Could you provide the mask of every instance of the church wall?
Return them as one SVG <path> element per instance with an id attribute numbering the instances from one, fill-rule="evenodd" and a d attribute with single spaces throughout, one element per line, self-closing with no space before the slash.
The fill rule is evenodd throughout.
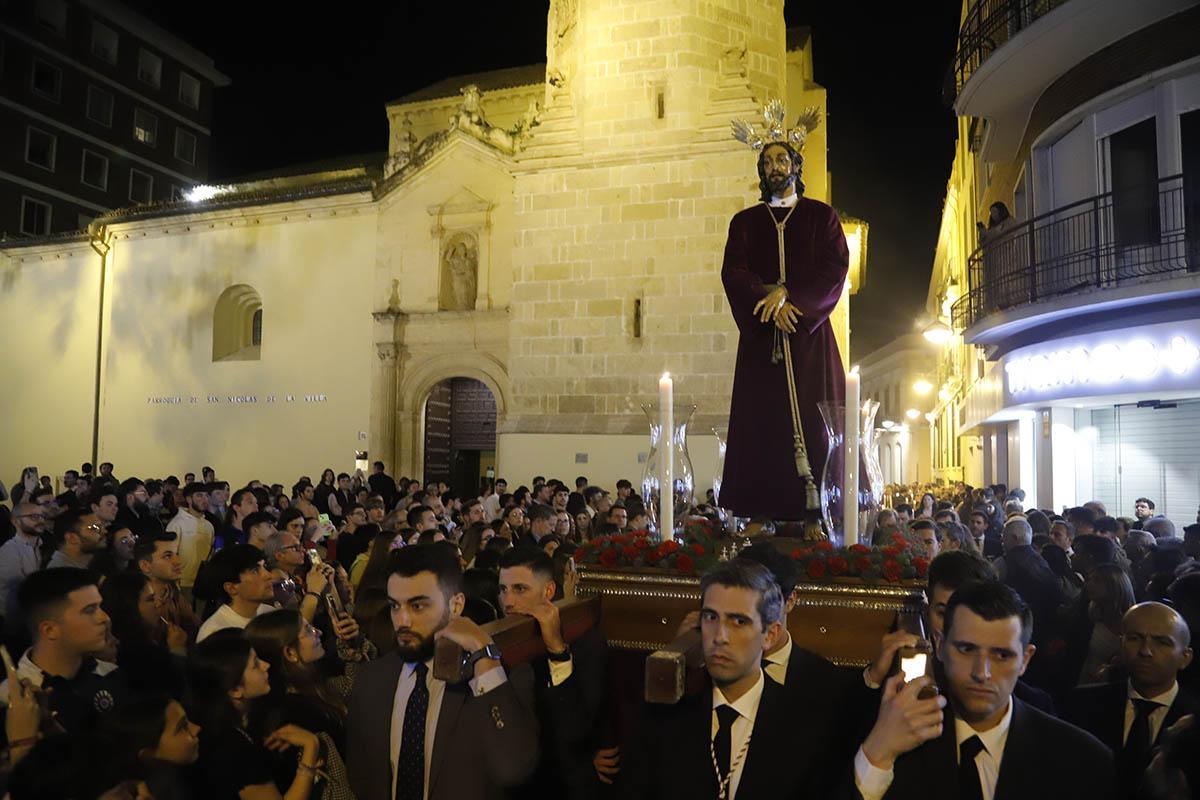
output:
<path id="1" fill-rule="evenodd" d="M 11 489 L 24 466 L 37 465 L 44 475 L 59 476 L 91 459 L 92 429 L 96 365 L 96 338 L 99 315 L 100 257 L 84 242 L 0 251 L 0 340 L 4 347 L 3 363 L 5 380 L 0 381 L 0 479 Z"/>
<path id="2" fill-rule="evenodd" d="M 350 196 L 251 209 L 162 219 L 117 227 L 113 244 L 103 382 L 100 454 L 124 470 L 163 475 L 214 466 L 221 477 L 236 485 L 255 477 L 289 483 L 302 473 L 316 476 L 324 466 L 352 471 L 355 449 L 365 449 L 373 363 L 369 291 L 375 247 L 375 214 L 368 197 Z M 212 361 L 213 308 L 221 291 L 233 284 L 249 284 L 262 296 L 263 330 L 260 361 Z"/>

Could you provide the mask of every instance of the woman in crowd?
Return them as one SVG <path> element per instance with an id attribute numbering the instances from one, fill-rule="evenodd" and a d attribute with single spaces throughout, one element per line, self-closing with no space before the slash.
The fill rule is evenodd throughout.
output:
<path id="1" fill-rule="evenodd" d="M 90 564 L 90 569 L 107 579 L 115 575 L 130 571 L 133 560 L 133 549 L 137 542 L 137 538 L 128 526 L 116 522 L 106 533 L 108 545 L 94 556 Z"/>
<path id="2" fill-rule="evenodd" d="M 388 559 L 392 551 L 404 545 L 403 535 L 381 529 L 368 523 L 363 528 L 375 527 L 376 531 L 372 537 L 369 548 L 354 559 L 349 575 L 350 583 L 357 590 L 364 585 L 383 585 L 386 581 L 388 570 Z"/>
<path id="3" fill-rule="evenodd" d="M 1107 681 L 1110 663 L 1121 653 L 1121 626 L 1124 615 L 1135 602 L 1131 582 L 1118 564 L 1103 564 L 1096 567 L 1087 578 L 1086 587 L 1089 602 L 1088 615 L 1092 623 L 1092 631 L 1085 660 L 1079 675 L 1078 683 L 1083 684 Z"/>
<path id="4" fill-rule="evenodd" d="M 101 785 L 111 787 L 132 779 L 142 782 L 155 800 L 185 800 L 196 796 L 187 778 L 186 769 L 198 760 L 200 752 L 199 727 L 189 719 L 185 709 L 178 701 L 166 695 L 150 694 L 123 703 L 102 719 L 100 743 L 104 751 L 100 771 L 105 777 Z"/>
<path id="5" fill-rule="evenodd" d="M 344 742 L 345 697 L 325 681 L 319 666 L 325 655 L 320 633 L 297 612 L 285 609 L 261 615 L 253 620 L 245 630 L 246 637 L 259 657 L 271 669 L 271 687 L 269 693 L 251 704 L 250 728 L 251 734 L 264 735 L 282 725 L 292 724 L 313 732 L 328 734 L 340 749 Z M 344 634 L 357 638 L 358 624 L 348 617 L 341 620 Z"/>
<path id="6" fill-rule="evenodd" d="M 162 615 L 158 600 L 148 578 L 140 573 L 124 573 L 108 578 L 101 587 L 102 608 L 111 620 L 111 632 L 117 643 L 116 662 L 129 685 L 179 698 L 183 695 L 183 662 L 189 637 L 183 628 L 169 623 Z"/>
<path id="7" fill-rule="evenodd" d="M 200 726 L 200 756 L 191 774 L 197 797 L 215 800 L 306 800 L 310 797 L 320 760 L 320 741 L 315 734 L 293 725 L 286 725 L 259 739 L 251 738 L 248 717 L 252 701 L 270 694 L 269 666 L 259 658 L 241 630 L 225 629 L 215 633 L 194 647 L 188 666 L 190 693 L 189 713 Z M 281 793 L 272 772 L 273 753 L 299 751 L 292 778 Z"/>
<path id="8" fill-rule="evenodd" d="M 463 572 L 463 589 L 467 602 L 464 612 L 472 621 L 482 625 L 500 618 L 500 610 L 498 572 L 488 569 L 472 568 Z"/>
<path id="9" fill-rule="evenodd" d="M 298 508 L 292 507 L 284 507 L 280 509 L 280 513 L 277 524 L 277 528 L 281 531 L 286 531 L 294 535 L 303 542 L 305 527 L 305 521 L 303 513 Z"/>
<path id="10" fill-rule="evenodd" d="M 479 522 L 468 527 L 460 539 L 459 544 L 468 568 L 472 567 L 478 553 L 495 534 L 493 527 L 487 523 Z"/>
<path id="11" fill-rule="evenodd" d="M 321 513 L 330 514 L 329 502 L 329 498 L 336 490 L 336 473 L 330 468 L 326 468 L 322 473 L 319 484 L 315 488 L 313 502 Z"/>
<path id="12" fill-rule="evenodd" d="M 956 522 L 947 522 L 940 525 L 940 547 L 941 551 L 952 550 L 964 550 L 972 553 L 979 554 L 974 540 L 965 526 Z"/>
<path id="13" fill-rule="evenodd" d="M 922 496 L 918 507 L 915 514 L 916 518 L 927 519 L 933 519 L 936 503 L 936 499 L 932 493 L 926 492 Z"/>
<path id="14" fill-rule="evenodd" d="M 524 532 L 525 515 L 523 506 L 514 503 L 505 507 L 502 513 L 502 522 L 495 535 L 513 542 Z"/>
<path id="15" fill-rule="evenodd" d="M 561 511 L 556 514 L 555 528 L 552 532 L 559 536 L 562 541 L 579 541 L 578 534 L 571 515 L 565 511 Z"/>

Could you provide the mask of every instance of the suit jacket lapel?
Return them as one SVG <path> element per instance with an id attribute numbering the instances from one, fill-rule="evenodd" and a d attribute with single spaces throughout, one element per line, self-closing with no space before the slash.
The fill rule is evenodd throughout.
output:
<path id="1" fill-rule="evenodd" d="M 1034 786 L 1038 777 L 1030 772 L 1030 766 L 1043 762 L 1045 754 L 1040 754 L 1036 751 L 1037 745 L 1032 731 L 1029 711 L 1023 703 L 1012 696 L 1013 712 L 1008 734 L 1001 759 L 994 796 L 994 800 L 1022 800 L 1036 794 Z"/>
<path id="2" fill-rule="evenodd" d="M 773 781 L 772 770 L 777 770 L 780 764 L 779 760 L 773 757 L 773 745 L 778 741 L 786 723 L 784 697 L 785 690 L 769 678 L 765 678 L 763 690 L 751 734 L 751 739 L 740 777 L 737 794 L 743 798 L 767 797 L 772 788 L 771 783 L 777 783 L 777 777 Z M 795 651 L 790 655 L 788 672 L 791 673 Z M 787 678 L 790 684 L 792 675 Z"/>
<path id="3" fill-rule="evenodd" d="M 1173 725 L 1179 718 L 1188 714 L 1196 713 L 1196 709 L 1190 698 L 1181 687 L 1174 701 L 1168 710 L 1163 722 L 1159 729 L 1155 744 L 1160 744 L 1165 731 Z"/>
<path id="4" fill-rule="evenodd" d="M 437 727 L 435 732 L 433 752 L 431 757 L 427 796 L 432 798 L 434 789 L 449 750 L 455 740 L 455 730 L 457 719 L 461 712 L 469 690 L 465 684 L 446 684 L 439 713 Z"/>
<path id="5" fill-rule="evenodd" d="M 370 706 L 376 711 L 371 718 L 372 735 L 368 739 L 368 745 L 377 752 L 376 758 L 380 760 L 381 773 L 386 772 L 388 778 L 386 791 L 390 797 L 393 790 L 393 765 L 391 761 L 391 720 L 394 708 L 394 698 L 404 665 L 401 658 L 392 654 L 382 661 L 388 665 L 388 672 L 380 678 L 380 687 L 388 690 L 387 701 Z M 373 759 L 367 763 L 375 763 Z"/>

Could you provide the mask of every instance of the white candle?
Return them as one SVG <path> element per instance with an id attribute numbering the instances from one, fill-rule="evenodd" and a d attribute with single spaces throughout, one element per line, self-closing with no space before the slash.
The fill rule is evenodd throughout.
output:
<path id="1" fill-rule="evenodd" d="M 662 375 L 659 384 L 660 423 L 661 427 L 660 446 L 662 448 L 659 477 L 660 481 L 660 539 L 664 541 L 673 538 L 673 450 L 672 446 L 673 432 L 673 381 L 668 371 Z"/>
<path id="2" fill-rule="evenodd" d="M 849 546 L 858 543 L 858 483 L 860 427 L 859 409 L 860 403 L 860 379 L 857 365 L 846 375 L 844 443 L 843 492 L 844 545 Z"/>

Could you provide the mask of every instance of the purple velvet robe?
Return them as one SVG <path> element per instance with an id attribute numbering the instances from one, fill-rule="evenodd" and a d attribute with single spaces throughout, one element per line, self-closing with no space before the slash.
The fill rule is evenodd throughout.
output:
<path id="1" fill-rule="evenodd" d="M 789 209 L 758 204 L 736 214 L 731 220 L 721 274 L 728 301 L 740 333 L 731 404 L 726 457 L 719 503 L 737 516 L 797 520 L 806 516 L 806 486 L 795 470 L 793 428 L 784 363 L 772 364 L 775 323 L 762 323 L 753 313 L 754 305 L 770 292 L 766 285 L 779 283 L 779 261 L 776 229 L 770 216 L 781 221 Z M 834 334 L 828 318 L 841 296 L 849 262 L 848 246 L 837 213 L 825 203 L 801 197 L 785 228 L 786 286 L 789 299 L 803 314 L 790 340 L 799 408 L 808 457 L 819 492 L 829 441 L 816 403 L 822 401 L 844 403 L 845 375 Z"/>

